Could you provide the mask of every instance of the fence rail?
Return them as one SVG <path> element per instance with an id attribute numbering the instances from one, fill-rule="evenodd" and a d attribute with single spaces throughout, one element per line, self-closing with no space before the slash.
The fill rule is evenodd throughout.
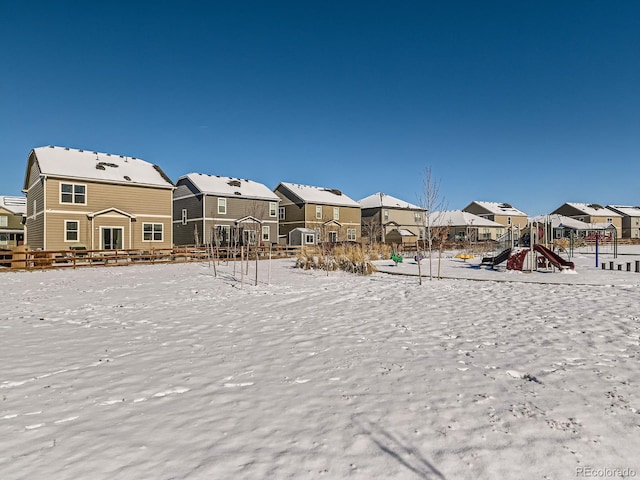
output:
<path id="1" fill-rule="evenodd" d="M 0 271 L 21 270 L 37 270 L 102 266 L 124 266 L 136 264 L 154 264 L 199 262 L 215 260 L 238 260 L 243 256 L 251 259 L 286 258 L 294 256 L 299 252 L 300 247 L 282 246 L 261 246 L 229 248 L 182 246 L 168 249 L 134 250 L 121 249 L 117 250 L 63 250 L 47 251 L 27 250 L 21 251 L 17 250 L 0 252 Z"/>

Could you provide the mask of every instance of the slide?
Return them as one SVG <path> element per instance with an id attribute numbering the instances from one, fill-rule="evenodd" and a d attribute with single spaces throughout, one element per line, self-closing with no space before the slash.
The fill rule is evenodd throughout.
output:
<path id="1" fill-rule="evenodd" d="M 501 252 L 497 255 L 492 257 L 483 257 L 482 260 L 481 265 L 489 265 L 492 269 L 497 265 L 507 260 L 511 253 L 511 248 L 507 248 Z"/>
<path id="2" fill-rule="evenodd" d="M 539 244 L 535 244 L 533 248 L 536 251 L 546 258 L 553 265 L 557 268 L 561 270 L 565 269 L 569 269 L 574 270 L 575 267 L 573 262 L 567 261 L 557 254 L 551 250 Z"/>

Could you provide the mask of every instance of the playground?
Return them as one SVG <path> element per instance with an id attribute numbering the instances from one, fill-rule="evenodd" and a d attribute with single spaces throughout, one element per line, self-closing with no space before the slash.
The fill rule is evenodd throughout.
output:
<path id="1" fill-rule="evenodd" d="M 640 246 L 623 245 L 614 250 L 612 246 L 599 247 L 597 254 L 593 245 L 574 248 L 571 252 L 565 251 L 555 252 L 539 243 L 532 247 L 501 249 L 481 255 L 472 255 L 458 251 L 443 251 L 440 263 L 440 277 L 447 278 L 493 281 L 511 281 L 537 283 L 602 285 L 640 285 L 640 273 L 635 270 L 640 268 Z M 414 257 L 405 256 L 402 262 L 395 263 L 392 259 L 381 260 L 374 262 L 380 272 L 412 276 L 418 276 L 418 265 Z M 431 277 L 438 277 L 438 251 L 432 254 L 431 269 Z M 423 277 L 430 277 L 429 259 L 421 260 L 420 270 Z"/>

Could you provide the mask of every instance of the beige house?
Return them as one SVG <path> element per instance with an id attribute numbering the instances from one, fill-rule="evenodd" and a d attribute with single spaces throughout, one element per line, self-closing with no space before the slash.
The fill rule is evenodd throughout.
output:
<path id="1" fill-rule="evenodd" d="M 171 248 L 173 244 L 171 223 L 173 184 L 159 167 L 139 158 L 52 146 L 34 148 L 29 154 L 23 190 L 27 196 L 26 226 L 26 243 L 31 249 L 62 250 L 73 248 L 85 248 L 91 250 Z"/>
<path id="2" fill-rule="evenodd" d="M 178 179 L 174 193 L 173 208 L 173 222 L 174 240 L 176 245 L 211 244 L 220 246 L 237 245 L 248 245 L 278 243 L 278 206 L 280 198 L 265 185 L 251 180 L 195 173 L 191 173 Z"/>
<path id="3" fill-rule="evenodd" d="M 640 206 L 632 206 L 608 205 L 607 208 L 621 215 L 622 233 L 622 238 L 632 238 L 636 239 L 640 238 Z"/>
<path id="4" fill-rule="evenodd" d="M 583 222 L 593 224 L 596 226 L 600 225 L 604 228 L 609 225 L 613 225 L 616 230 L 617 239 L 622 237 L 622 215 L 606 207 L 596 204 L 579 203 L 571 202 L 567 202 L 552 212 L 550 213 L 562 215 L 579 220 Z"/>
<path id="5" fill-rule="evenodd" d="M 24 243 L 24 235 L 23 216 L 26 211 L 26 197 L 0 196 L 0 250 L 9 250 Z"/>
<path id="6" fill-rule="evenodd" d="M 273 192 L 280 198 L 279 215 L 279 221 L 280 235 L 289 238 L 289 233 L 293 230 L 299 228 L 312 230 L 316 232 L 316 242 L 320 243 L 325 242 L 333 243 L 346 241 L 359 242 L 361 237 L 361 211 L 360 206 L 357 202 L 336 189 L 317 187 L 281 182 Z"/>
<path id="7" fill-rule="evenodd" d="M 497 240 L 504 234 L 507 228 L 503 224 L 460 210 L 444 211 L 432 213 L 429 217 L 429 222 L 432 227 L 447 229 L 447 240 L 456 241 L 469 241 L 473 242 L 478 241 Z"/>
<path id="8" fill-rule="evenodd" d="M 425 238 L 425 220 L 426 210 L 418 206 L 383 193 L 379 192 L 359 200 L 362 211 L 362 239 L 369 242 L 396 243 L 415 243 L 416 240 Z"/>
<path id="9" fill-rule="evenodd" d="M 474 201 L 461 210 L 500 224 L 508 228 L 512 227 L 518 229 L 524 229 L 528 223 L 527 214 L 507 203 L 490 202 L 480 201 Z"/>

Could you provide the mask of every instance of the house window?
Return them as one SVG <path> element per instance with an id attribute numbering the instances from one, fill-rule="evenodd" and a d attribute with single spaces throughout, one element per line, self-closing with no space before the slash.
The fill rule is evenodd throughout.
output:
<path id="1" fill-rule="evenodd" d="M 606 222 L 609 223 L 613 223 L 613 219 L 611 218 L 607 218 Z"/>
<path id="2" fill-rule="evenodd" d="M 277 202 L 269 202 L 269 216 L 272 217 L 276 217 L 278 209 Z"/>
<path id="3" fill-rule="evenodd" d="M 285 207 L 279 207 L 278 212 L 279 213 L 278 216 L 279 220 L 284 220 L 285 218 Z"/>
<path id="4" fill-rule="evenodd" d="M 356 229 L 347 229 L 347 240 L 350 241 L 356 241 Z"/>
<path id="5" fill-rule="evenodd" d="M 508 217 L 507 218 L 507 224 L 510 225 L 512 224 L 512 221 L 510 216 Z"/>
<path id="6" fill-rule="evenodd" d="M 422 213 L 420 212 L 414 212 L 414 221 L 417 223 L 421 223 L 422 221 Z"/>
<path id="7" fill-rule="evenodd" d="M 0 215 L 0 227 L 7 227 L 8 225 L 8 216 L 4 215 Z"/>
<path id="8" fill-rule="evenodd" d="M 338 232 L 336 231 L 329 231 L 328 234 L 328 241 L 332 243 L 336 243 L 338 239 Z"/>
<path id="9" fill-rule="evenodd" d="M 214 228 L 215 235 L 214 240 L 217 245 L 226 245 L 230 244 L 231 239 L 230 234 L 230 225 L 216 225 Z"/>
<path id="10" fill-rule="evenodd" d="M 63 203 L 82 204 L 86 204 L 86 185 L 76 184 L 60 183 L 60 202 Z"/>
<path id="11" fill-rule="evenodd" d="M 389 219 L 389 211 L 390 210 L 387 209 L 383 210 L 383 218 L 386 223 Z"/>
<path id="12" fill-rule="evenodd" d="M 244 230 L 243 233 L 245 244 L 246 245 L 254 245 L 256 242 L 256 231 L 254 230 Z"/>
<path id="13" fill-rule="evenodd" d="M 269 241 L 270 237 L 270 227 L 268 226 L 262 226 L 262 241 Z"/>
<path id="14" fill-rule="evenodd" d="M 322 207 L 321 205 L 317 205 L 316 208 L 316 219 L 322 219 Z"/>
<path id="15" fill-rule="evenodd" d="M 307 244 L 314 244 L 315 242 L 315 235 L 311 233 L 307 233 L 306 235 L 305 233 L 305 239 L 304 243 Z"/>
<path id="16" fill-rule="evenodd" d="M 226 198 L 218 198 L 218 214 L 226 214 L 227 212 L 227 203 Z"/>
<path id="17" fill-rule="evenodd" d="M 143 241 L 153 241 L 158 242 L 163 241 L 163 224 L 151 223 L 143 223 Z"/>
<path id="18" fill-rule="evenodd" d="M 8 235 L 4 233 L 0 233 L 0 245 L 7 245 L 8 243 Z"/>
<path id="19" fill-rule="evenodd" d="M 65 221 L 65 242 L 77 242 L 79 239 L 79 221 Z"/>
<path id="20" fill-rule="evenodd" d="M 339 207 L 334 207 L 333 210 L 333 219 L 335 220 L 339 220 Z"/>
<path id="21" fill-rule="evenodd" d="M 181 214 L 181 219 L 182 225 L 186 225 L 187 223 L 187 209 L 182 209 Z"/>

